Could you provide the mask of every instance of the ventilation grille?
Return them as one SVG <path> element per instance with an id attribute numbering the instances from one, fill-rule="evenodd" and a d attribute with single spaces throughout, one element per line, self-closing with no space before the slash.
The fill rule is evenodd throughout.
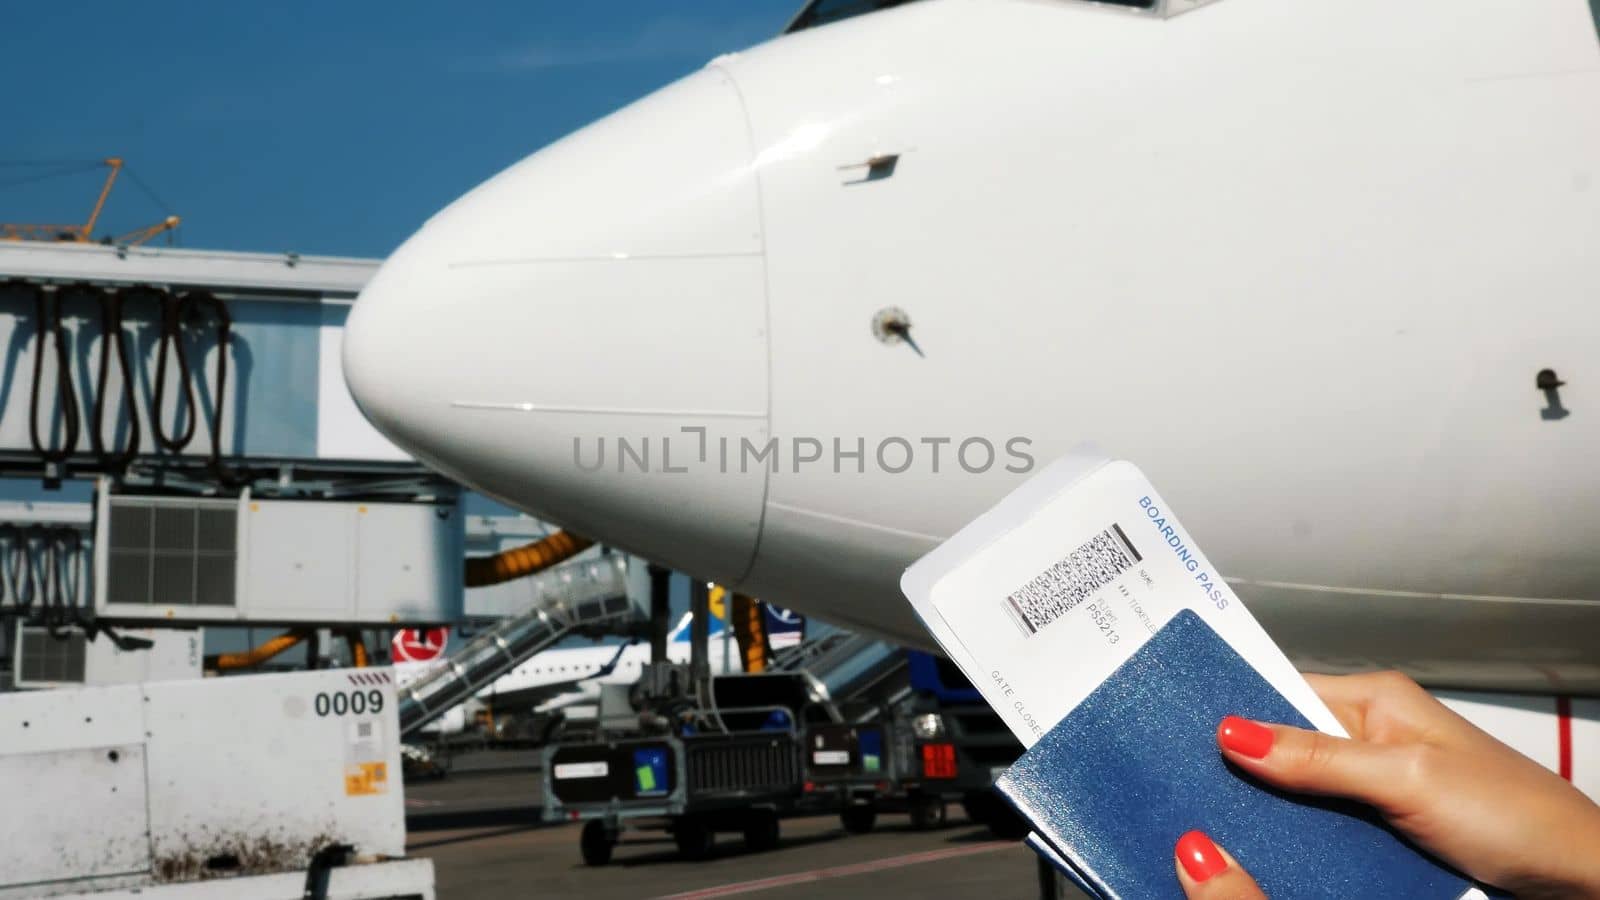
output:
<path id="1" fill-rule="evenodd" d="M 86 638 L 84 632 L 74 630 L 57 639 L 51 636 L 46 628 L 25 627 L 20 629 L 17 681 L 24 684 L 82 684 L 85 679 Z"/>
<path id="2" fill-rule="evenodd" d="M 232 501 L 111 497 L 110 502 L 106 603 L 176 607 L 235 606 L 235 569 L 237 561 L 237 505 Z"/>
<path id="3" fill-rule="evenodd" d="M 685 740 L 688 786 L 692 794 L 736 793 L 774 791 L 796 788 L 802 781 L 798 748 L 792 738 L 763 736 L 731 741 L 720 737 L 699 741 Z"/>

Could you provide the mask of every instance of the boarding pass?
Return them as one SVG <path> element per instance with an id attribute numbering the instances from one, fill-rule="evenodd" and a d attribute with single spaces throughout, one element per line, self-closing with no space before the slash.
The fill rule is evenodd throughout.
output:
<path id="1" fill-rule="evenodd" d="M 1345 730 L 1240 601 L 1147 478 L 1134 464 L 1079 452 L 1044 469 L 988 512 L 907 570 L 901 586 L 929 630 L 1025 746 L 1030 747 L 1101 684 L 1179 611 L 1191 608 L 1319 729 L 1343 737 Z"/>

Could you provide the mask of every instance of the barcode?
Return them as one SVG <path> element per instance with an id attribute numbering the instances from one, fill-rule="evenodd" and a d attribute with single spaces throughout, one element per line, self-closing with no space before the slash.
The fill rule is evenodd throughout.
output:
<path id="1" fill-rule="evenodd" d="M 1143 559 L 1118 524 L 1114 523 L 1007 597 L 1004 608 L 1026 635 L 1035 633 L 1072 609 L 1127 571 Z"/>
<path id="2" fill-rule="evenodd" d="M 372 723 L 368 722 L 360 722 L 357 726 L 357 734 L 358 738 L 370 738 L 372 734 Z"/>

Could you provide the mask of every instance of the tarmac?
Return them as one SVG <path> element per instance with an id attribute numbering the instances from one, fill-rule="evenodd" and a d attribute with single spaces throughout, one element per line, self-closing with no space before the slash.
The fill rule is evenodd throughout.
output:
<path id="1" fill-rule="evenodd" d="M 712 857 L 694 863 L 680 858 L 670 836 L 661 832 L 625 832 L 609 866 L 589 867 L 579 857 L 577 824 L 546 825 L 540 822 L 540 775 L 536 768 L 503 758 L 484 764 L 457 766 L 446 779 L 407 784 L 408 855 L 433 859 L 440 900 L 515 897 L 562 898 L 705 898 L 760 894 L 773 900 L 815 897 L 868 897 L 878 900 L 931 897 L 1033 900 L 1042 896 L 1036 855 L 1018 842 L 995 840 L 987 830 L 964 819 L 958 804 L 951 804 L 946 828 L 914 831 L 904 814 L 882 814 L 871 834 L 850 835 L 833 815 L 784 819 L 778 849 L 749 853 L 738 834 L 719 834 Z M 1055 896 L 1078 899 L 1083 896 L 1066 888 Z"/>

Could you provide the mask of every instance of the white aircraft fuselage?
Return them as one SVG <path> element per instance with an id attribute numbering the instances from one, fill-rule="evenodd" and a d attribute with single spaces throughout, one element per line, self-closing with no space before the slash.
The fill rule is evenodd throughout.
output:
<path id="1" fill-rule="evenodd" d="M 1600 251 L 1600 44 L 1588 0 L 1224 1 L 1173 17 L 1073 0 L 927 0 L 790 35 L 727 57 L 530 156 L 446 208 L 394 253 L 357 302 L 344 339 L 346 376 L 363 411 L 395 443 L 468 485 L 582 534 L 816 616 L 918 645 L 930 642 L 896 587 L 900 571 L 1056 456 L 1086 441 L 1145 470 L 1247 604 L 1300 664 L 1328 671 L 1396 665 L 1432 684 L 1545 692 L 1600 692 Z"/>

